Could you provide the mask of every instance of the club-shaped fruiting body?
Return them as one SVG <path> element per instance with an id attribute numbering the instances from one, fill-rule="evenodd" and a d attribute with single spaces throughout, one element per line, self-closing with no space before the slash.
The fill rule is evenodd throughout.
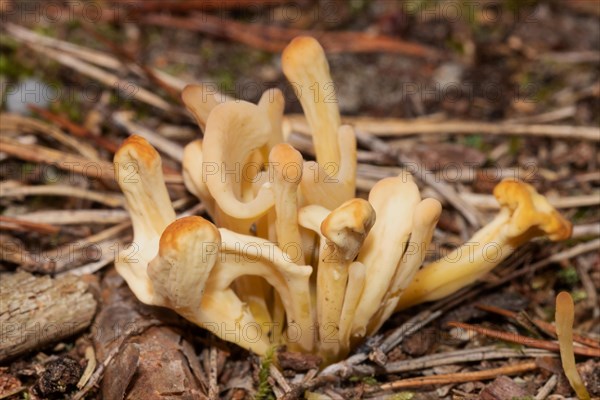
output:
<path id="1" fill-rule="evenodd" d="M 317 160 L 308 161 L 283 139 L 282 126 L 284 103 L 280 90 L 267 90 L 257 105 L 209 93 L 205 84 L 185 87 L 182 98 L 204 132 L 204 137 L 187 145 L 184 152 L 183 171 L 185 187 L 203 203 L 209 219 L 195 216 L 176 219 L 163 178 L 160 156 L 145 139 L 135 136 L 126 140 L 115 156 L 116 173 L 133 223 L 135 252 L 122 251 L 114 263 L 136 296 L 144 303 L 171 308 L 187 319 L 222 338 L 262 355 L 273 345 L 286 344 L 290 349 L 322 355 L 325 365 L 345 356 L 366 337 L 375 333 L 393 312 L 418 303 L 442 298 L 479 279 L 521 245 L 536 236 L 547 235 L 552 241 L 569 238 L 572 225 L 558 214 L 530 185 L 516 181 L 503 181 L 493 191 L 502 208 L 496 217 L 469 240 L 468 248 L 422 267 L 442 207 L 436 199 L 423 199 L 409 172 L 381 180 L 372 188 L 367 200 L 356 198 L 356 139 L 352 127 L 341 125 L 337 104 L 326 99 L 336 98 L 324 52 L 315 39 L 304 37 L 293 40 L 282 56 L 283 71 L 297 91 L 311 129 Z M 316 99 L 298 88 L 322 88 Z"/>
<path id="2" fill-rule="evenodd" d="M 494 194 L 501 207 L 495 219 L 480 230 L 465 244 L 441 259 L 422 268 L 416 275 L 401 297 L 396 307 L 400 310 L 422 302 L 440 299 L 476 281 L 513 253 L 516 248 L 537 236 L 546 236 L 553 241 L 565 240 L 571 236 L 572 225 L 566 220 L 551 206 L 546 198 L 537 193 L 533 187 L 528 184 L 514 180 L 504 180 L 495 187 Z"/>

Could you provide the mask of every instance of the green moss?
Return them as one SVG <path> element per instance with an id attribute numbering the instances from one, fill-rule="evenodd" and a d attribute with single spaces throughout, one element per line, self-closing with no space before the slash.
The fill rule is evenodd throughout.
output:
<path id="1" fill-rule="evenodd" d="M 522 147 L 522 142 L 521 138 L 516 136 L 512 136 L 509 140 L 509 152 L 512 156 L 516 156 L 519 154 Z"/>
<path id="2" fill-rule="evenodd" d="M 483 148 L 484 141 L 482 135 L 470 135 L 466 136 L 465 141 L 466 146 L 480 150 Z"/>
<path id="3" fill-rule="evenodd" d="M 3 40 L 2 47 L 2 52 L 0 55 L 0 75 L 5 76 L 10 81 L 18 81 L 22 79 L 33 75 L 33 69 L 20 62 L 15 55 L 17 43 L 9 39 Z"/>
<path id="4" fill-rule="evenodd" d="M 583 300 L 587 299 L 587 292 L 584 290 L 575 290 L 571 292 L 572 297 L 574 302 L 576 303 Z"/>
<path id="5" fill-rule="evenodd" d="M 466 54 L 465 53 L 464 41 L 452 37 L 450 38 L 449 38 L 445 41 L 446 47 L 455 53 L 462 55 Z"/>
<path id="6" fill-rule="evenodd" d="M 500 4 L 504 5 L 504 9 L 513 13 L 518 12 L 524 8 L 530 8 L 535 6 L 539 1 L 540 0 L 506 0 Z"/>
<path id="7" fill-rule="evenodd" d="M 224 69 L 216 73 L 215 78 L 217 82 L 218 87 L 221 92 L 230 92 L 234 91 L 235 87 L 235 79 L 232 73 Z"/>
<path id="8" fill-rule="evenodd" d="M 350 2 L 350 11 L 353 16 L 359 16 L 366 12 L 371 3 L 371 1 L 365 0 L 353 0 L 351 1 Z"/>
<path id="9" fill-rule="evenodd" d="M 270 366 L 272 365 L 274 356 L 275 348 L 271 348 L 265 355 L 262 359 L 261 366 L 259 372 L 259 383 L 256 395 L 254 400 L 274 400 L 275 398 L 272 388 L 268 381 L 270 374 Z"/>
<path id="10" fill-rule="evenodd" d="M 366 384 L 372 386 L 378 385 L 379 383 L 375 377 L 371 376 L 359 377 L 361 376 L 354 376 L 349 378 L 350 383 L 351 382 L 361 382 Z"/>
<path id="11" fill-rule="evenodd" d="M 573 266 L 569 266 L 568 268 L 565 268 L 559 271 L 557 275 L 559 281 L 564 284 L 568 286 L 572 286 L 579 282 L 579 277 L 577 271 Z"/>

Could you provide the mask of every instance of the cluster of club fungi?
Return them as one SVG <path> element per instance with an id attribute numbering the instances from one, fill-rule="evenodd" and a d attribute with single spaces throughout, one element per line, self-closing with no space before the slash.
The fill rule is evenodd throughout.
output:
<path id="1" fill-rule="evenodd" d="M 183 90 L 182 98 L 204 132 L 203 138 L 190 143 L 184 150 L 183 175 L 186 188 L 202 202 L 210 220 L 195 215 L 177 219 L 164 181 L 160 156 L 146 140 L 135 135 L 125 141 L 114 158 L 117 175 L 133 225 L 136 252 L 124 251 L 115 259 L 116 268 L 142 303 L 166 307 L 224 339 L 262 356 L 274 345 L 286 345 L 289 350 L 321 355 L 325 365 L 344 358 L 365 338 L 375 333 L 393 313 L 423 302 L 440 299 L 476 281 L 528 240 L 543 235 L 554 241 L 569 238 L 572 225 L 529 185 L 512 179 L 500 182 L 493 191 L 501 207 L 497 216 L 469 240 L 469 249 L 459 248 L 438 261 L 422 266 L 441 212 L 441 204 L 433 198 L 422 199 L 417 186 L 408 172 L 376 182 L 366 200 L 356 197 L 357 144 L 352 126 L 342 125 L 326 57 L 320 44 L 311 37 L 295 38 L 282 53 L 282 68 L 299 98 L 312 135 L 317 161 L 307 161 L 287 142 L 283 126 L 284 95 L 277 89 L 267 90 L 257 104 L 221 97 L 201 85 L 190 85 Z"/>

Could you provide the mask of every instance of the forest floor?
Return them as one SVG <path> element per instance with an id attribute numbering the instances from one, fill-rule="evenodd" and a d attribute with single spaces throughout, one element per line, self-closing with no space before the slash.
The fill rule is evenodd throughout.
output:
<path id="1" fill-rule="evenodd" d="M 172 399 L 213 398 L 236 399 L 262 397 L 330 399 L 372 398 L 407 399 L 445 399 L 568 398 L 574 396 L 555 349 L 537 350 L 523 342 L 528 336 L 550 344 L 555 339 L 531 321 L 554 321 L 556 294 L 567 290 L 575 301 L 575 331 L 590 338 L 597 353 L 600 330 L 600 3 L 596 1 L 527 0 L 495 1 L 286 0 L 189 1 L 109 0 L 86 2 L 0 0 L 0 101 L 0 239 L 2 243 L 0 271 L 0 399 Z M 359 141 L 358 195 L 364 198 L 375 181 L 411 166 L 424 196 L 440 197 L 444 207 L 427 260 L 439 258 L 464 242 L 498 211 L 491 191 L 503 178 L 517 178 L 535 186 L 574 226 L 572 239 L 556 243 L 541 239 L 525 245 L 479 282 L 451 297 L 395 314 L 375 337 L 356 350 L 361 362 L 343 364 L 343 374 L 320 376 L 313 358 L 282 352 L 273 355 L 273 365 L 211 335 L 169 312 L 141 305 L 123 284 L 112 263 L 115 253 L 131 240 L 131 224 L 109 167 L 115 150 L 130 133 L 142 134 L 160 150 L 166 172 L 181 178 L 181 148 L 202 134 L 181 102 L 179 93 L 186 83 L 202 82 L 214 85 L 215 91 L 256 103 L 264 90 L 275 86 L 284 92 L 291 140 L 307 158 L 315 158 L 298 116 L 303 111 L 281 70 L 280 53 L 291 38 L 302 33 L 316 36 L 326 50 L 342 116 L 379 142 L 380 148 Z M 20 288 L 3 284 L 20 271 L 55 280 L 77 277 L 63 294 L 39 298 L 38 308 L 48 310 L 82 281 L 91 295 L 78 301 L 95 303 L 93 314 L 79 313 L 77 331 L 66 335 L 63 328 L 30 327 L 20 334 L 33 337 L 22 351 L 7 349 L 14 327 L 8 309 Z M 577 365 L 591 396 L 600 396 L 600 358 L 577 355 Z M 206 215 L 180 179 L 169 184 L 169 193 L 178 211 Z M 449 184 L 469 207 L 461 212 L 437 194 L 430 182 Z M 447 322 L 467 323 L 517 337 L 516 343 L 450 327 Z M 423 326 L 385 354 L 378 354 L 378 346 L 392 333 L 403 332 L 421 322 Z M 416 164 L 402 163 L 390 154 L 408 155 Z M 427 380 L 435 375 L 447 376 L 446 381 Z"/>

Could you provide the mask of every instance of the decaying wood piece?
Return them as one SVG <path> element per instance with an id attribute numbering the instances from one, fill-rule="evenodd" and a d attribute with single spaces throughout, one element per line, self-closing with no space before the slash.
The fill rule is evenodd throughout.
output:
<path id="1" fill-rule="evenodd" d="M 83 330 L 89 326 L 96 311 L 96 302 L 91 293 L 87 292 L 88 286 L 80 277 L 69 276 L 53 279 L 47 276 L 37 277 L 25 272 L 3 274 L 0 278 L 0 362 L 71 336 Z"/>
<path id="2" fill-rule="evenodd" d="M 488 385 L 486 387 L 480 394 L 480 400 L 499 400 L 506 399 L 523 398 L 530 395 L 524 388 L 520 386 L 507 376 L 501 375 Z"/>
<path id="3" fill-rule="evenodd" d="M 112 269 L 103 282 L 102 298 L 104 304 L 94 323 L 95 329 L 93 338 L 98 360 L 104 368 L 104 374 L 101 385 L 102 398 L 106 400 L 141 399 L 153 400 L 178 399 L 206 399 L 206 379 L 192 345 L 174 328 L 166 325 L 170 322 L 180 321 L 178 317 L 166 310 L 142 305 L 133 295 L 124 283 L 123 279 Z"/>

